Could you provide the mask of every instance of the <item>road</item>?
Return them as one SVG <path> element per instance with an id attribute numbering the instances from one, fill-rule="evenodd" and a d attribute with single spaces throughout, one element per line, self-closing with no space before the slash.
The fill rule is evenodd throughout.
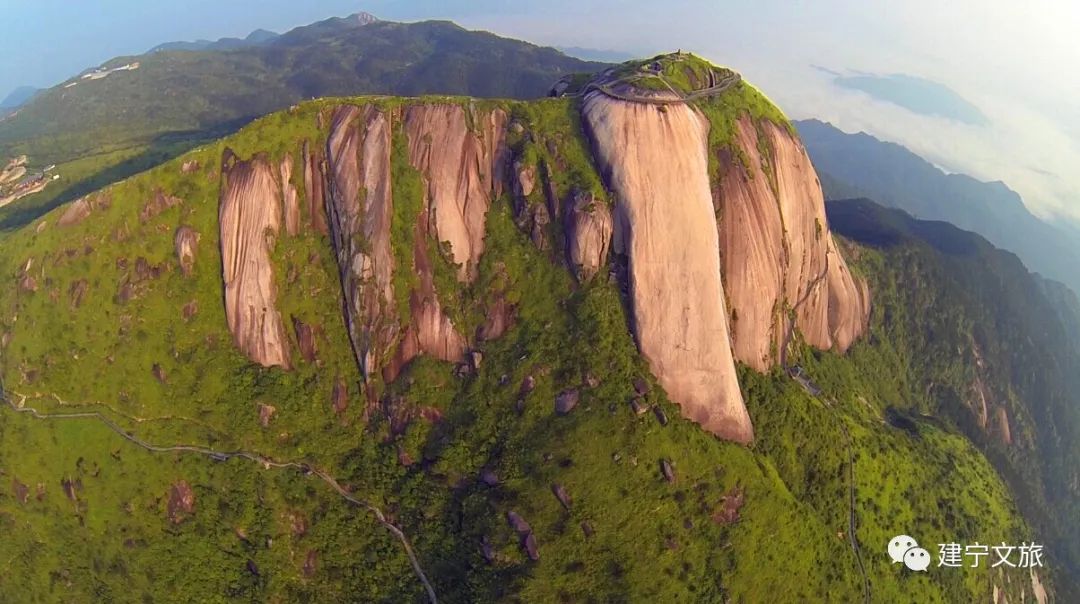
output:
<path id="1" fill-rule="evenodd" d="M 295 469 L 306 475 L 318 477 L 348 502 L 370 512 L 378 522 L 400 541 L 408 557 L 414 572 L 426 591 L 428 600 L 433 604 L 438 602 L 434 589 L 423 570 L 409 540 L 401 529 L 388 520 L 380 509 L 369 502 L 354 497 L 326 472 L 305 462 L 278 461 L 257 452 L 239 451 L 219 451 L 195 445 L 174 445 L 164 446 L 151 444 L 126 431 L 106 416 L 97 412 L 69 413 L 44 413 L 25 405 L 27 397 L 14 392 L 20 399 L 18 404 L 7 396 L 7 392 L 0 383 L 0 398 L 15 412 L 29 415 L 40 420 L 95 420 L 128 441 L 148 451 L 159 453 L 186 453 L 204 456 L 220 462 L 238 458 L 256 463 L 267 469 Z"/>

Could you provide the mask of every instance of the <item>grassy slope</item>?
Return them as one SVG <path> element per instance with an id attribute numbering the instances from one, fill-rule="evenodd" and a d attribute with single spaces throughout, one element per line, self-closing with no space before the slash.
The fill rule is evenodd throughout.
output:
<path id="1" fill-rule="evenodd" d="M 888 320 L 889 298 L 877 298 L 873 343 L 861 342 L 848 359 L 802 351 L 804 362 L 840 403 L 829 410 L 780 374 L 742 376 L 759 441 L 750 449 L 718 441 L 684 420 L 654 383 L 649 397 L 672 421 L 662 427 L 653 415 L 634 416 L 628 406 L 633 377 L 649 375 L 632 342 L 616 285 L 603 279 L 583 289 L 516 230 L 505 198 L 489 214 L 487 244 L 476 288 L 442 294 L 464 325 L 478 323 L 478 300 L 499 283 L 519 309 L 515 329 L 486 347 L 480 374 L 458 379 L 450 365 L 422 359 L 387 390 L 410 406 L 438 408 L 446 420 L 434 426 L 419 419 L 397 435 L 377 411 L 365 426 L 352 355 L 344 334 L 328 240 L 311 234 L 277 240 L 278 277 L 295 265 L 298 280 L 283 287 L 280 310 L 323 327 L 318 367 L 301 362 L 293 373 L 254 368 L 232 349 L 223 318 L 216 227 L 217 164 L 226 145 L 244 158 L 261 151 L 275 159 L 323 139 L 315 115 L 333 102 L 314 102 L 258 121 L 235 135 L 109 188 L 112 208 L 71 229 L 25 227 L 5 242 L 0 271 L 10 283 L 28 256 L 47 267 L 38 293 L 0 290 L 0 326 L 15 333 L 1 360 L 4 380 L 13 391 L 54 393 L 71 402 L 107 401 L 120 422 L 151 441 L 204 443 L 314 461 L 393 514 L 411 537 L 444 602 L 484 601 L 517 596 L 527 601 L 805 601 L 858 599 L 861 582 L 848 542 L 836 534 L 847 529 L 846 453 L 836 422 L 845 422 L 856 440 L 860 530 L 876 599 L 915 598 L 927 602 L 989 599 L 989 572 L 978 570 L 912 575 L 886 563 L 884 544 L 894 533 L 909 532 L 925 543 L 968 537 L 987 543 L 1028 537 L 1001 482 L 971 444 L 951 431 L 921 422 L 919 437 L 880 423 L 885 406 L 917 406 L 898 343 L 906 337 Z M 9 536 L 0 546 L 0 594 L 18 587 L 37 601 L 104 599 L 119 601 L 251 600 L 398 601 L 418 598 L 419 589 L 398 546 L 382 529 L 314 481 L 245 464 L 146 453 L 92 424 L 44 424 L 0 412 L 0 522 Z M 505 105 L 538 139 L 511 141 L 520 152 L 569 166 L 557 176 L 557 191 L 598 187 L 570 99 Z M 142 257 L 171 269 L 134 301 L 116 304 L 117 259 Z M 172 233 L 179 224 L 193 225 L 202 235 L 194 278 L 182 278 L 171 255 Z M 168 486 L 181 477 L 196 487 L 195 517 L 175 527 L 164 517 Z M 526 563 L 502 515 L 513 508 L 533 524 L 542 561 Z M 583 383 L 587 372 L 601 379 L 568 418 L 553 415 L 553 398 L 560 390 Z M 724 526 L 709 518 L 723 495 L 738 487 L 747 495 L 740 522 Z M 185 201 L 142 226 L 137 212 L 157 187 Z M 351 399 L 344 423 L 330 412 L 330 389 L 339 375 L 349 380 Z M 14 480 L 47 486 L 42 502 L 16 503 L 9 484 Z M 80 277 L 91 283 L 84 305 L 71 310 L 67 290 Z M 65 476 L 82 478 L 78 507 L 66 500 L 59 483 Z M 527 374 L 537 376 L 537 387 L 517 414 L 517 387 Z M 299 571 L 309 548 L 320 552 L 320 568 L 312 580 Z M 477 543 L 486 534 L 500 555 L 494 566 L 482 562 Z M 504 482 L 493 489 L 474 480 L 481 467 L 493 467 Z M 257 424 L 260 401 L 279 409 L 268 430 Z M 575 501 L 565 513 L 549 489 L 562 483 Z M 659 459 L 671 459 L 679 478 L 672 486 L 661 480 Z M 195 299 L 200 312 L 189 325 L 180 320 L 180 306 Z M 289 513 L 302 514 L 310 528 L 302 535 L 291 534 Z M 181 177 L 180 161 L 199 159 L 201 172 Z M 170 384 L 162 387 L 150 373 L 154 362 L 164 367 Z M 397 462 L 399 449 L 424 463 L 404 468 Z M 21 384 L 22 365 L 41 372 L 32 384 Z M 395 222 L 395 255 L 407 244 Z M 584 540 L 581 521 L 591 522 L 597 534 Z M 121 415 L 166 419 L 133 424 Z M 261 569 L 259 578 L 245 570 L 249 558 Z M 398 154 L 394 174 L 409 175 Z M 112 237 L 122 227 L 131 233 L 122 243 Z"/>

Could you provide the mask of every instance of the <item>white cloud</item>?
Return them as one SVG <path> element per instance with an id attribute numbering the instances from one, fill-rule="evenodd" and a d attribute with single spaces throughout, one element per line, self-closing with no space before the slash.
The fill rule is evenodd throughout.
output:
<path id="1" fill-rule="evenodd" d="M 539 7 L 523 3 L 463 19 L 467 24 L 546 43 L 620 49 L 641 53 L 678 48 L 689 49 L 739 70 L 794 117 L 819 117 L 847 131 L 863 130 L 885 140 L 897 141 L 937 164 L 986 180 L 1001 180 L 1019 192 L 1031 210 L 1044 217 L 1065 217 L 1080 223 L 1080 109 L 1080 48 L 1072 31 L 1080 21 L 1080 5 L 1064 0 L 1039 0 L 1031 2 L 956 0 L 908 0 L 888 3 L 859 0 L 764 0 L 624 2 L 615 10 L 609 0 L 591 3 L 556 0 Z M 978 106 L 993 121 L 990 127 L 974 127 L 916 115 L 901 108 L 831 85 L 811 64 L 881 73 L 908 73 L 944 83 Z"/>

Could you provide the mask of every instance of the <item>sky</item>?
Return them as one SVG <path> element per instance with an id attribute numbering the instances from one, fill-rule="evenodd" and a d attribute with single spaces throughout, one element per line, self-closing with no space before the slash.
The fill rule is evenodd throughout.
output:
<path id="1" fill-rule="evenodd" d="M 646 54 L 682 48 L 738 70 L 796 119 L 817 117 L 850 132 L 863 131 L 904 145 L 939 166 L 986 180 L 1001 180 L 1021 193 L 1030 209 L 1046 219 L 1064 218 L 1080 226 L 1080 72 L 1080 50 L 1072 31 L 1080 21 L 1080 4 L 1061 0 L 951 0 L 903 0 L 625 0 L 173 0 L 165 3 L 140 0 L 0 0 L 4 20 L 0 37 L 0 95 L 19 85 L 49 86 L 116 56 L 137 54 L 165 41 L 245 35 L 258 27 L 279 32 L 324 18 L 367 10 L 382 18 L 404 20 L 447 17 L 467 26 L 541 43 Z M 840 71 L 910 74 L 943 83 L 977 106 L 990 120 L 990 126 L 966 125 L 914 114 L 856 91 L 839 89 L 814 64 Z"/>

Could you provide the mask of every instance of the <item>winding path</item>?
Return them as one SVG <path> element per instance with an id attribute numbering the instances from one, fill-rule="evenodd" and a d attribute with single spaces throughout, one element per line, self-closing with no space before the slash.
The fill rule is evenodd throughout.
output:
<path id="1" fill-rule="evenodd" d="M 869 604 L 871 597 L 871 590 L 868 576 L 856 535 L 857 524 L 856 507 L 856 486 L 854 474 L 854 455 L 852 439 L 848 430 L 842 419 L 834 414 L 845 440 L 845 446 L 848 452 L 849 514 L 849 529 L 848 533 L 850 542 L 863 579 L 864 603 Z M 832 401 L 823 399 L 829 408 L 833 410 L 834 406 Z"/>
<path id="2" fill-rule="evenodd" d="M 854 473 L 854 457 L 853 442 L 849 431 L 843 421 L 834 411 L 837 406 L 833 400 L 818 394 L 817 397 L 832 411 L 842 433 L 848 456 L 849 526 L 848 535 L 852 550 L 855 556 L 863 581 L 864 602 L 868 604 L 871 600 L 871 589 L 866 569 L 856 535 L 857 524 L 856 503 L 856 485 Z M 812 294 L 828 275 L 829 258 L 827 254 L 825 269 L 811 282 L 802 298 L 791 309 L 791 314 L 797 314 L 798 309 L 809 299 Z M 789 320 L 781 351 L 780 365 L 790 375 L 793 368 L 787 364 L 787 355 L 796 322 L 793 318 Z"/>
<path id="3" fill-rule="evenodd" d="M 225 461 L 235 458 L 242 458 L 259 464 L 268 469 L 295 469 L 306 475 L 317 476 L 347 501 L 370 512 L 378 522 L 400 541 L 408 557 L 414 572 L 424 588 L 431 604 L 437 604 L 438 600 L 433 587 L 423 570 L 409 540 L 401 529 L 386 518 L 383 512 L 371 503 L 354 497 L 326 472 L 305 462 L 279 461 L 256 452 L 240 451 L 219 451 L 195 445 L 180 445 L 162 446 L 149 443 L 126 431 L 112 420 L 99 412 L 65 413 L 43 413 L 34 408 L 25 406 L 26 396 L 13 392 L 21 400 L 17 403 L 8 398 L 7 393 L 0 382 L 0 397 L 13 411 L 30 415 L 38 420 L 96 420 L 120 436 L 146 450 L 158 453 L 191 453 L 208 457 L 217 461 Z"/>

